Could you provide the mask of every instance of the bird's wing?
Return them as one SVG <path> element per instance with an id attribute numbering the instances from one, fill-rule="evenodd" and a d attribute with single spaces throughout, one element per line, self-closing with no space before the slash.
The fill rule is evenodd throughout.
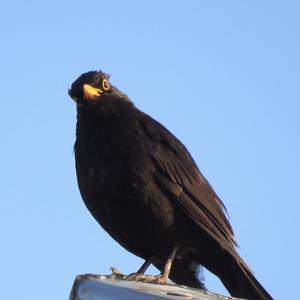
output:
<path id="1" fill-rule="evenodd" d="M 140 123 L 144 133 L 148 137 L 152 143 L 152 152 L 148 153 L 156 168 L 155 178 L 158 184 L 163 191 L 177 201 L 179 205 L 187 215 L 221 245 L 234 256 L 238 255 L 235 250 L 236 243 L 232 229 L 226 215 L 226 209 L 223 203 L 218 197 L 211 186 L 198 169 L 194 161 L 184 145 L 163 126 L 148 115 L 144 115 Z"/>

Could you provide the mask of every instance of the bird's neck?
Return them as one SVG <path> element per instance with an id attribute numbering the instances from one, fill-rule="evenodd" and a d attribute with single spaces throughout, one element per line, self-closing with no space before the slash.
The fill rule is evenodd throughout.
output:
<path id="1" fill-rule="evenodd" d="M 115 131 L 118 132 L 122 132 L 126 128 L 130 128 L 135 119 L 137 115 L 137 110 L 134 106 L 132 102 L 111 98 L 110 100 L 108 97 L 97 103 L 89 103 L 89 105 L 83 105 L 77 107 L 77 135 L 84 133 L 87 137 L 91 134 L 100 134 L 101 131 L 103 135 L 109 134 Z"/>

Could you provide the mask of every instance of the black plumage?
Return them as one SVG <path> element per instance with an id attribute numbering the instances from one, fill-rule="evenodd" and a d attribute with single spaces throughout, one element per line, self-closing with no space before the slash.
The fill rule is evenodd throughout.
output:
<path id="1" fill-rule="evenodd" d="M 161 124 L 135 107 L 126 95 L 110 84 L 108 76 L 101 72 L 89 72 L 80 76 L 72 85 L 69 94 L 77 102 L 77 123 L 75 149 L 76 169 L 79 188 L 83 199 L 90 212 L 103 228 L 118 242 L 129 251 L 146 260 L 146 265 L 140 270 L 142 274 L 151 262 L 162 271 L 161 283 L 169 276 L 175 283 L 200 288 L 205 287 L 198 278 L 196 266 L 202 265 L 219 277 L 232 296 L 250 299 L 273 299 L 255 278 L 249 268 L 236 251 L 236 244 L 233 232 L 225 213 L 226 209 L 208 182 L 201 173 L 184 145 Z"/>

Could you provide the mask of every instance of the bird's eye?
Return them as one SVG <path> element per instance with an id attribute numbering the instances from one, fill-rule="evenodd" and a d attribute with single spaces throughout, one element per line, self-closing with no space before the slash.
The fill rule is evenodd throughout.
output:
<path id="1" fill-rule="evenodd" d="M 107 79 L 103 79 L 102 83 L 102 87 L 104 91 L 108 91 L 110 87 L 110 85 Z"/>

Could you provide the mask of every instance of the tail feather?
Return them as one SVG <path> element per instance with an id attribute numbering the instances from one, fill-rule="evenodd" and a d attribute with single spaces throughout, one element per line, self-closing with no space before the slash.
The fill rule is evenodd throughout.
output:
<path id="1" fill-rule="evenodd" d="M 259 282 L 248 268 L 247 266 L 240 262 L 230 255 L 229 257 L 230 263 L 225 264 L 231 268 L 224 269 L 220 274 L 217 274 L 224 285 L 232 296 L 242 298 L 254 300 L 270 300 L 274 299 L 270 295 Z"/>

